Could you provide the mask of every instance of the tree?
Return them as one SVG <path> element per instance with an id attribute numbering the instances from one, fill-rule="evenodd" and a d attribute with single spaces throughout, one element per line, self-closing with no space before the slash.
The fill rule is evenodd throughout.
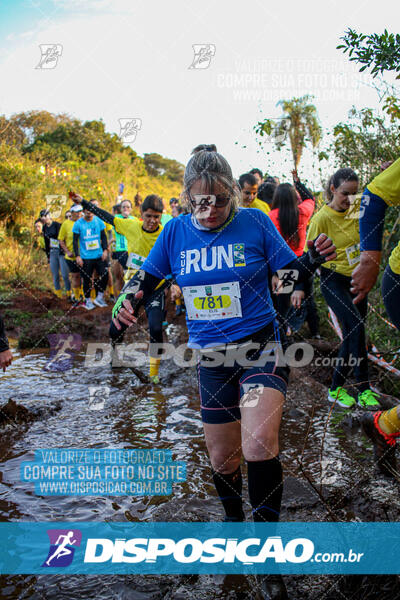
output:
<path id="1" fill-rule="evenodd" d="M 183 181 L 184 165 L 175 160 L 164 157 L 156 153 L 144 154 L 144 160 L 148 174 L 154 176 L 165 176 L 172 181 L 181 182 Z"/>
<path id="2" fill-rule="evenodd" d="M 34 211 L 34 201 L 35 191 L 40 183 L 40 176 L 37 167 L 22 156 L 18 149 L 4 143 L 0 145 L 0 219 L 9 227 L 13 226 L 18 220 L 22 216 L 29 218 Z"/>
<path id="3" fill-rule="evenodd" d="M 123 151 L 128 153 L 134 160 L 136 153 L 130 148 L 124 146 L 116 134 L 106 133 L 103 121 L 87 121 L 83 123 L 78 120 L 57 125 L 54 130 L 38 135 L 33 143 L 28 145 L 24 150 L 28 154 L 38 154 L 42 159 L 47 153 L 51 162 L 61 163 L 73 160 L 95 163 L 107 160 L 114 152 Z"/>
<path id="4" fill-rule="evenodd" d="M 394 71 L 399 74 L 395 77 L 400 80 L 400 34 L 389 34 L 386 28 L 383 34 L 374 33 L 369 35 L 357 32 L 349 28 L 341 38 L 344 43 L 337 46 L 337 49 L 342 49 L 344 53 L 348 52 L 350 60 L 361 64 L 360 71 L 371 68 L 371 74 L 375 77 L 380 73 L 387 71 Z"/>
<path id="5" fill-rule="evenodd" d="M 254 128 L 257 134 L 261 136 L 268 135 L 273 139 L 278 150 L 282 148 L 289 139 L 295 169 L 297 170 L 301 159 L 304 148 L 309 141 L 314 149 L 319 145 L 322 135 L 322 129 L 319 123 L 316 107 L 310 103 L 313 97 L 308 95 L 298 98 L 293 98 L 290 100 L 281 100 L 276 104 L 282 107 L 283 113 L 282 117 L 278 120 L 267 119 L 258 123 Z"/>
<path id="6" fill-rule="evenodd" d="M 34 142 L 38 136 L 54 131 L 60 124 L 73 122 L 71 118 L 65 114 L 55 115 L 46 111 L 30 111 L 23 112 L 13 115 L 8 119 L 4 116 L 0 117 L 0 140 L 6 143 L 15 145 L 20 148 Z"/>
<path id="7" fill-rule="evenodd" d="M 400 131 L 399 124 L 387 124 L 384 117 L 378 115 L 371 109 L 367 108 L 357 111 L 354 106 L 349 113 L 349 120 L 345 123 L 340 123 L 335 126 L 333 131 L 334 139 L 332 147 L 338 166 L 350 166 L 359 174 L 362 184 L 367 184 L 374 176 L 380 172 L 380 164 L 388 160 L 395 160 L 400 155 Z"/>
<path id="8" fill-rule="evenodd" d="M 344 53 L 348 52 L 351 61 L 361 64 L 360 73 L 369 67 L 374 78 L 378 78 L 379 84 L 374 86 L 378 94 L 380 101 L 384 100 L 382 109 L 389 116 L 392 123 L 400 118 L 400 104 L 399 91 L 398 87 L 390 84 L 378 76 L 389 71 L 395 71 L 397 74 L 396 79 L 400 79 L 400 34 L 389 34 L 386 29 L 381 35 L 375 33 L 370 35 L 360 34 L 349 28 L 341 38 L 344 43 L 337 46 L 337 49 L 342 49 Z"/>

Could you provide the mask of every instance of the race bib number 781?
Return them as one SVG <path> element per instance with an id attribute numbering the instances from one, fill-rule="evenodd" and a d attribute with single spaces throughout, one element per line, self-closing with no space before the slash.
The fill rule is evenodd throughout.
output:
<path id="1" fill-rule="evenodd" d="M 238 282 L 226 282 L 228 283 L 200 286 L 187 286 L 182 288 L 187 312 L 188 320 L 212 320 L 234 318 L 242 317 L 241 303 L 240 298 L 240 287 Z"/>

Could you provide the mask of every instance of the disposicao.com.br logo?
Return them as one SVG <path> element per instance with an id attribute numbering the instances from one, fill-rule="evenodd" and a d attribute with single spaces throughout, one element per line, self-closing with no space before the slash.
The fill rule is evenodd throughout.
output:
<path id="1" fill-rule="evenodd" d="M 180 539 L 176 541 L 170 538 L 121 538 L 114 540 L 106 538 L 92 538 L 87 540 L 84 563 L 104 563 L 110 561 L 114 563 L 150 563 L 155 564 L 158 560 L 168 557 L 172 561 L 182 564 L 213 564 L 222 563 L 226 564 L 239 563 L 246 565 L 264 564 L 269 561 L 278 564 L 290 563 L 295 564 L 305 563 L 309 561 L 322 563 L 359 562 L 364 554 L 355 552 L 351 549 L 346 552 L 321 552 L 315 553 L 315 547 L 313 541 L 307 538 L 295 538 L 284 543 L 281 536 L 270 536 L 266 538 L 246 538 L 241 540 L 233 538 L 210 538 L 202 540 L 194 537 Z"/>

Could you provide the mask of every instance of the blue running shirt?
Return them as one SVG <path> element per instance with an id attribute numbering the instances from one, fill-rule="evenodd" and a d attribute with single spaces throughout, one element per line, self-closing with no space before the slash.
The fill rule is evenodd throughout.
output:
<path id="1" fill-rule="evenodd" d="M 91 259 L 96 259 L 101 257 L 103 252 L 101 245 L 101 231 L 105 229 L 105 224 L 95 215 L 91 221 L 86 221 L 83 217 L 74 223 L 73 228 L 73 233 L 79 234 L 79 239 L 80 255 L 83 260 Z"/>
<path id="2" fill-rule="evenodd" d="M 191 215 L 182 215 L 168 222 L 141 268 L 160 279 L 172 274 L 184 293 L 187 311 L 186 316 L 189 335 L 189 347 L 211 347 L 235 341 L 259 330 L 273 320 L 275 314 L 268 286 L 269 276 L 289 263 L 297 257 L 283 239 L 269 217 L 258 209 L 245 208 L 240 210 L 230 224 L 219 232 L 200 231 L 192 225 Z"/>

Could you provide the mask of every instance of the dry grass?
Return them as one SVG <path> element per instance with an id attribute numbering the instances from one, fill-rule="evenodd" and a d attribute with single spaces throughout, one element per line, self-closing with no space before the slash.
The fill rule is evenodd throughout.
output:
<path id="1" fill-rule="evenodd" d="M 12 238 L 8 236 L 0 245 L 0 280 L 2 284 L 7 284 L 13 286 L 26 285 L 30 287 L 43 290 L 51 288 L 50 272 L 44 252 L 31 246 L 22 245 Z"/>

